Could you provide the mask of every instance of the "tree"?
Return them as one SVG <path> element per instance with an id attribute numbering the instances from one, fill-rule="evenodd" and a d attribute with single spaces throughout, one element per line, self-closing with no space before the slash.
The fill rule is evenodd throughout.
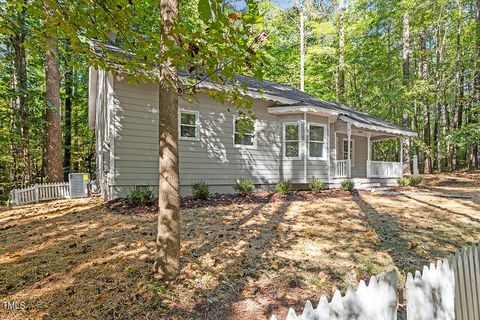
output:
<path id="1" fill-rule="evenodd" d="M 63 181 L 62 140 L 61 133 L 61 110 L 60 83 L 59 58 L 57 36 L 57 28 L 52 19 L 53 12 L 46 3 L 45 6 L 46 15 L 45 24 L 46 48 L 45 60 L 46 96 L 46 101 L 47 105 L 46 112 L 46 176 L 48 182 L 59 182 Z"/>
<path id="2" fill-rule="evenodd" d="M 178 140 L 178 97 L 176 87 L 178 80 L 178 71 L 170 59 L 166 59 L 159 66 L 160 79 L 159 102 L 159 205 L 156 247 L 157 253 L 154 269 L 157 275 L 166 280 L 175 278 L 179 272 L 180 246 L 180 208 L 179 175 Z M 177 0 L 160 0 L 161 30 L 160 55 L 165 56 L 169 50 L 168 44 L 174 46 L 179 44 L 179 39 L 173 30 L 175 22 L 178 18 L 179 5 Z"/>
<path id="3" fill-rule="evenodd" d="M 22 181 L 22 185 L 27 186 L 30 182 L 31 177 L 30 162 L 30 131 L 30 112 L 28 104 L 27 69 L 25 45 L 26 33 L 26 6 L 22 5 L 20 10 L 13 14 L 12 22 L 13 28 L 10 38 L 11 45 L 14 50 L 14 62 L 15 70 L 14 89 L 17 100 L 13 103 L 13 120 L 12 122 L 13 128 L 20 131 L 22 146 L 22 151 L 21 155 L 23 167 Z M 13 8 L 8 9 L 13 10 Z"/>
<path id="4" fill-rule="evenodd" d="M 337 84 L 338 88 L 337 92 L 338 100 L 341 101 L 343 100 L 345 92 L 345 0 L 339 0 L 339 43 L 338 48 L 339 52 L 338 69 L 338 82 Z"/>
<path id="5" fill-rule="evenodd" d="M 403 72 L 403 83 L 407 91 L 410 86 L 410 19 L 408 10 L 406 7 L 404 14 L 403 12 L 402 26 L 403 60 L 402 70 Z M 403 159 L 404 161 L 403 166 L 403 170 L 404 174 L 411 174 L 410 165 L 410 148 L 411 144 L 409 136 L 408 138 L 404 139 L 404 147 L 403 145 L 404 155 Z M 403 114 L 403 126 L 406 128 L 410 127 L 409 110 L 409 103 L 408 99 L 409 98 L 405 99 L 405 104 Z"/>
<path id="6" fill-rule="evenodd" d="M 64 180 L 67 181 L 68 175 L 71 171 L 71 160 L 72 138 L 72 117 L 73 83 L 74 72 L 72 62 L 72 57 L 70 51 L 70 47 L 67 41 L 66 45 L 65 56 L 66 54 L 65 65 L 65 74 L 64 78 L 65 96 L 65 118 L 64 151 L 63 161 L 64 175 Z"/>

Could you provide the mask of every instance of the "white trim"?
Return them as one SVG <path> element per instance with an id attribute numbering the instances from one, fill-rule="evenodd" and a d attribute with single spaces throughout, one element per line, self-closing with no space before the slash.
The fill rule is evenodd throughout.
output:
<path id="1" fill-rule="evenodd" d="M 309 121 L 307 126 L 308 130 L 306 137 L 308 137 L 307 141 L 308 151 L 308 159 L 311 160 L 327 160 L 327 156 L 328 148 L 327 143 L 329 138 L 328 135 L 327 130 L 327 125 L 322 123 L 310 122 Z M 313 143 L 323 143 L 323 157 L 314 157 L 310 156 L 310 126 L 323 127 L 324 131 L 323 138 L 323 142 L 321 141 L 313 141 Z"/>
<path id="2" fill-rule="evenodd" d="M 339 119 L 345 122 L 350 123 L 356 127 L 370 130 L 380 132 L 384 132 L 398 135 L 411 136 L 417 137 L 418 133 L 415 132 L 398 129 L 392 129 L 381 126 L 366 124 L 353 120 L 350 118 L 342 115 L 338 117 L 340 118 Z"/>
<path id="3" fill-rule="evenodd" d="M 303 148 L 304 168 L 304 183 L 308 183 L 308 163 L 307 158 L 309 153 L 309 149 L 307 136 L 308 134 L 308 130 L 307 113 L 304 112 L 303 115 L 304 138 L 303 144 Z"/>
<path id="4" fill-rule="evenodd" d="M 335 116 L 339 114 L 337 111 L 329 109 L 316 106 L 297 106 L 293 105 L 291 106 L 285 106 L 269 107 L 267 108 L 268 112 L 269 113 L 276 114 L 307 113 L 331 115 Z"/>
<path id="5" fill-rule="evenodd" d="M 367 163 L 366 172 L 367 178 L 370 178 L 371 157 L 371 133 L 369 132 L 367 132 Z"/>
<path id="6" fill-rule="evenodd" d="M 355 161 L 355 139 L 350 138 L 351 144 L 351 166 L 354 167 Z M 348 160 L 348 156 L 347 159 L 343 159 L 344 157 L 345 150 L 344 149 L 344 145 L 348 140 L 348 138 L 343 138 L 342 141 L 342 160 Z"/>
<path id="7" fill-rule="evenodd" d="M 300 146 L 301 138 L 301 125 L 300 121 L 288 121 L 282 123 L 282 130 L 283 158 L 285 160 L 301 160 L 301 144 Z M 292 142 L 297 141 L 298 143 L 298 156 L 296 157 L 287 157 L 286 154 L 286 146 L 285 133 L 285 129 L 286 125 L 297 125 L 298 127 L 298 140 L 288 140 Z"/>
<path id="8" fill-rule="evenodd" d="M 328 176 L 328 180 L 329 184 L 331 180 L 331 159 L 332 161 L 331 152 L 331 136 L 330 138 L 331 129 L 330 116 L 328 116 L 327 133 L 328 138 L 327 139 L 327 160 Z"/>
<path id="9" fill-rule="evenodd" d="M 199 111 L 193 110 L 189 110 L 181 108 L 178 112 L 178 134 L 179 140 L 194 141 L 200 141 L 200 128 Z M 182 127 L 181 119 L 181 115 L 182 113 L 187 114 L 191 114 L 195 115 L 195 137 L 182 137 L 181 134 L 181 125 Z M 194 126 L 192 125 L 184 124 L 184 126 Z"/>
<path id="10" fill-rule="evenodd" d="M 111 136 L 109 137 L 110 147 L 110 161 L 109 165 L 110 171 L 109 170 L 110 177 L 107 178 L 107 183 L 110 185 L 115 185 L 116 177 L 115 145 L 115 141 L 117 133 L 117 121 L 119 121 L 117 117 L 117 110 L 114 98 L 115 93 L 114 84 L 114 80 L 112 72 L 108 72 L 104 71 L 104 79 L 103 77 L 104 85 L 103 96 L 104 102 L 107 106 L 107 110 L 109 110 L 111 118 L 109 124 L 111 128 Z M 109 93 L 109 87 L 112 90 Z M 112 98 L 112 100 L 109 99 Z"/>
<path id="11" fill-rule="evenodd" d="M 237 144 L 235 143 L 236 125 L 236 120 L 242 118 L 239 116 L 234 116 L 233 119 L 233 128 L 232 143 L 234 148 L 243 149 L 257 149 L 257 127 L 258 119 L 253 120 L 254 122 L 253 142 L 253 145 L 249 145 Z"/>

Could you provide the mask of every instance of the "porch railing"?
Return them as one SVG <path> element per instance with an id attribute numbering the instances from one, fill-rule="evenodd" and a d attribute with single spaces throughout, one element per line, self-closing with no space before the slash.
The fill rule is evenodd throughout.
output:
<path id="1" fill-rule="evenodd" d="M 335 177 L 347 177 L 348 175 L 348 160 L 335 160 Z"/>
<path id="2" fill-rule="evenodd" d="M 374 161 L 369 161 L 369 177 L 378 178 L 394 178 L 402 176 L 402 162 L 396 162 Z"/>

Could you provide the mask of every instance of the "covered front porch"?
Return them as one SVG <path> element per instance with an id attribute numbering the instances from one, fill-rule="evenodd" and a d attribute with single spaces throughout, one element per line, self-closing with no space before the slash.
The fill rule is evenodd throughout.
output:
<path id="1" fill-rule="evenodd" d="M 371 128 L 366 129 L 364 125 L 357 126 L 350 122 L 345 122 L 345 128 L 338 128 L 335 132 L 334 176 L 334 179 L 394 179 L 403 176 L 403 135 L 391 133 L 387 133 Z M 383 142 L 384 147 L 386 140 L 389 147 L 386 153 L 382 151 L 378 144 Z"/>

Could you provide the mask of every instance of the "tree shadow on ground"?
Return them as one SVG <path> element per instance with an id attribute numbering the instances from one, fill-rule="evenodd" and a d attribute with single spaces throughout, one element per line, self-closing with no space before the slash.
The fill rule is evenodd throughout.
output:
<path id="1" fill-rule="evenodd" d="M 416 250 L 412 250 L 408 240 L 402 236 L 402 225 L 391 215 L 381 213 L 366 201 L 358 194 L 353 195 L 353 201 L 359 206 L 364 213 L 369 226 L 379 235 L 379 249 L 389 254 L 392 258 L 396 266 L 407 272 L 410 272 L 430 262 L 423 256 L 418 254 Z"/>

